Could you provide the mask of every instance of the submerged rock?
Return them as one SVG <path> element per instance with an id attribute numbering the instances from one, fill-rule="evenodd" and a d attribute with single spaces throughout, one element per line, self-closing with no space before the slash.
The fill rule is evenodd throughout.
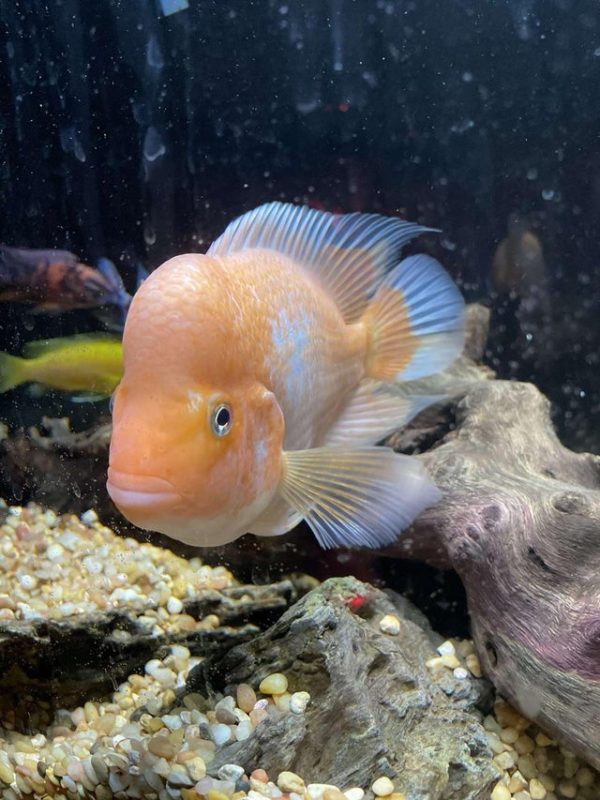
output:
<path id="1" fill-rule="evenodd" d="M 311 699 L 303 715 L 284 714 L 246 740 L 222 747 L 208 769 L 213 775 L 226 763 L 237 763 L 249 770 L 259 761 L 267 771 L 288 770 L 309 780 L 338 786 L 369 785 L 374 775 L 388 776 L 408 800 L 484 800 L 498 776 L 477 709 L 489 696 L 489 683 L 471 676 L 457 678 L 448 670 L 432 670 L 426 666 L 443 640 L 431 630 L 425 618 L 403 598 L 376 589 L 353 578 L 330 579 L 297 602 L 269 630 L 230 650 L 224 657 L 209 657 L 191 673 L 185 690 L 208 695 L 231 692 L 239 683 L 256 683 L 272 673 L 285 673 L 289 693 L 307 689 Z M 399 621 L 399 633 L 385 633 L 380 622 L 391 615 Z"/>

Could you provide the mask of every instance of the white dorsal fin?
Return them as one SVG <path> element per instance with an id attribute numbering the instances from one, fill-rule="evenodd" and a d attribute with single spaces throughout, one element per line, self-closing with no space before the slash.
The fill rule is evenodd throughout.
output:
<path id="1" fill-rule="evenodd" d="M 322 547 L 381 547 L 393 542 L 418 514 L 441 498 L 441 494 L 432 482 L 423 466 L 416 458 L 399 454 L 386 447 L 324 447 L 311 450 L 284 452 L 284 477 L 279 491 L 288 504 L 305 518 Z"/>
<path id="2" fill-rule="evenodd" d="M 248 249 L 268 249 L 276 251 L 292 259 L 314 274 L 335 300 L 346 322 L 353 322 L 359 318 L 370 298 L 381 282 L 386 271 L 398 262 L 400 248 L 415 236 L 430 229 L 395 218 L 389 218 L 374 214 L 355 213 L 340 215 L 285 203 L 273 202 L 261 206 L 234 220 L 208 250 L 208 254 L 223 256 Z"/>
<path id="3" fill-rule="evenodd" d="M 409 394 L 398 387 L 367 379 L 362 382 L 328 433 L 324 445 L 335 446 L 354 444 L 374 444 L 409 422 L 424 408 L 443 399 L 443 395 L 434 396 Z"/>

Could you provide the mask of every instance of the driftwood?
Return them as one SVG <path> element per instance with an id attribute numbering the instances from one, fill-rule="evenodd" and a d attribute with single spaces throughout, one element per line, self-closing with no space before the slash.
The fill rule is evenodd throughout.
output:
<path id="1" fill-rule="evenodd" d="M 600 456 L 576 454 L 562 446 L 551 423 L 549 401 L 531 384 L 493 380 L 474 383 L 461 399 L 442 410 L 428 412 L 393 441 L 398 450 L 428 449 L 421 457 L 446 497 L 436 506 L 425 512 L 390 551 L 390 555 L 414 558 L 456 570 L 465 586 L 472 624 L 472 633 L 484 670 L 499 692 L 521 711 L 599 769 L 600 765 Z"/>

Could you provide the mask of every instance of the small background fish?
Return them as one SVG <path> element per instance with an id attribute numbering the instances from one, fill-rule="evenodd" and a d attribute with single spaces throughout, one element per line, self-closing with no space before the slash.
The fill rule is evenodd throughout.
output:
<path id="1" fill-rule="evenodd" d="M 120 338 L 104 334 L 80 334 L 75 336 L 29 342 L 23 349 L 23 358 L 0 352 L 0 394 L 24 383 L 32 383 L 70 393 L 77 399 L 105 399 L 112 394 L 122 375 L 122 347 Z"/>
<path id="2" fill-rule="evenodd" d="M 105 305 L 114 305 L 121 309 L 123 320 L 132 297 L 126 292 L 121 278 L 112 262 L 104 258 L 99 260 L 97 269 L 80 262 L 72 252 L 61 250 L 42 250 L 20 249 L 0 245 L 0 301 L 32 304 L 43 311 L 63 311 L 78 309 L 94 308 Z"/>

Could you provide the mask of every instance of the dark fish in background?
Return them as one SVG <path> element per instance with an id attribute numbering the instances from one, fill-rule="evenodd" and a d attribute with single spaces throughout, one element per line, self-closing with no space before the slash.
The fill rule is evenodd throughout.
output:
<path id="1" fill-rule="evenodd" d="M 117 306 L 124 321 L 131 299 L 114 264 L 106 258 L 99 259 L 97 269 L 84 264 L 71 252 L 62 250 L 41 250 L 21 249 L 0 245 L 0 302 L 15 302 L 31 304 L 42 311 L 66 311 L 76 309 L 90 309 L 110 305 Z"/>

